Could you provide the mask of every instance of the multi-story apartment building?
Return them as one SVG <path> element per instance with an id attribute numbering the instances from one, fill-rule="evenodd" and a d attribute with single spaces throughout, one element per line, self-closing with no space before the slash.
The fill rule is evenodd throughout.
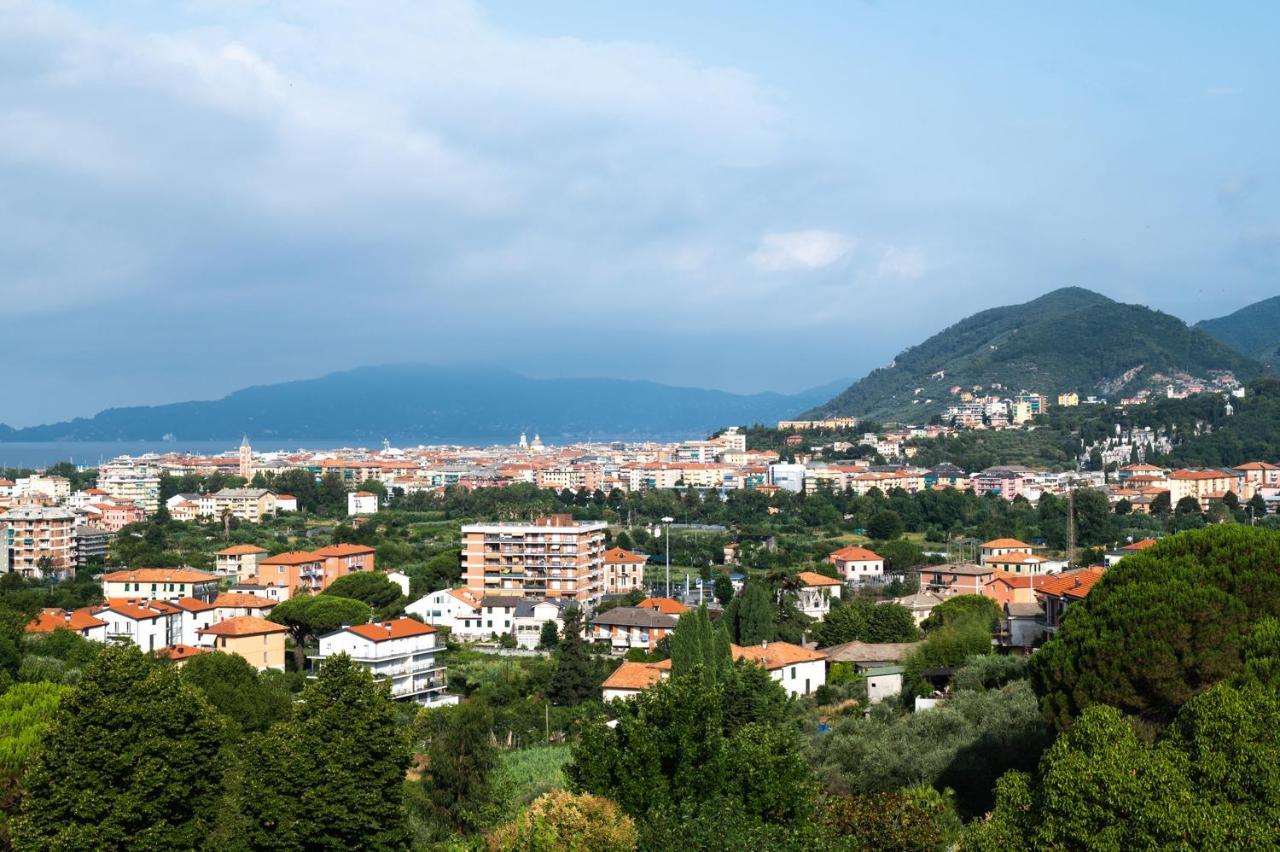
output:
<path id="1" fill-rule="evenodd" d="M 129 471 L 118 471 L 106 476 L 99 476 L 98 488 L 106 492 L 112 501 L 123 503 L 133 503 L 139 506 L 149 515 L 154 514 L 159 508 L 160 482 L 159 475 L 144 469 Z"/>
<path id="2" fill-rule="evenodd" d="M 258 575 L 259 562 L 268 555 L 268 550 L 256 545 L 244 544 L 230 546 L 215 552 L 215 572 L 222 576 L 231 576 L 241 581 Z"/>
<path id="3" fill-rule="evenodd" d="M 219 581 L 218 575 L 189 568 L 144 568 L 109 572 L 102 576 L 103 594 L 108 600 L 116 598 L 145 598 L 153 600 L 174 600 L 182 598 L 193 598 L 207 602 L 211 601 L 217 596 Z"/>
<path id="4" fill-rule="evenodd" d="M 224 488 L 212 494 L 202 495 L 199 500 L 200 512 L 202 516 L 218 519 L 227 514 L 247 522 L 258 523 L 266 516 L 273 515 L 276 511 L 276 497 L 270 490 L 255 488 Z"/>
<path id="5" fill-rule="evenodd" d="M 0 547 L 4 552 L 0 557 L 0 566 L 7 572 L 15 572 L 27 577 L 64 576 L 74 575 L 75 559 L 74 528 L 76 515 L 62 507 L 20 506 L 0 515 Z"/>
<path id="6" fill-rule="evenodd" d="M 604 554 L 603 595 L 627 594 L 644 587 L 644 571 L 648 560 L 647 556 L 631 552 L 615 546 Z"/>
<path id="7" fill-rule="evenodd" d="M 392 698 L 428 705 L 454 702 L 444 696 L 446 685 L 445 668 L 435 661 L 438 650 L 435 628 L 409 618 L 401 618 L 396 620 L 349 626 L 319 638 L 319 655 L 311 658 L 318 663 L 338 654 L 346 654 L 356 663 L 370 671 L 376 680 L 389 680 Z"/>
<path id="8" fill-rule="evenodd" d="M 290 590 L 321 591 L 341 576 L 358 571 L 373 571 L 375 562 L 375 549 L 366 545 L 348 544 L 329 545 L 313 551 L 292 551 L 257 560 L 257 578 L 258 582 L 284 586 Z M 241 581 L 249 579 L 242 576 Z"/>
<path id="9" fill-rule="evenodd" d="M 496 593 L 567 599 L 586 603 L 598 600 L 604 592 L 604 536 L 607 525 L 603 522 L 576 522 L 567 514 L 544 517 L 531 524 L 517 523 L 480 524 L 462 526 L 463 575 L 466 586 L 477 595 Z"/>
<path id="10" fill-rule="evenodd" d="M 70 482 L 66 477 L 37 475 L 17 479 L 13 489 L 13 496 L 20 497 L 44 497 L 56 502 L 65 501 L 71 494 Z"/>
<path id="11" fill-rule="evenodd" d="M 91 561 L 106 558 L 112 533 L 105 529 L 83 524 L 79 524 L 74 527 L 73 534 L 73 558 L 77 567 L 81 567 Z"/>

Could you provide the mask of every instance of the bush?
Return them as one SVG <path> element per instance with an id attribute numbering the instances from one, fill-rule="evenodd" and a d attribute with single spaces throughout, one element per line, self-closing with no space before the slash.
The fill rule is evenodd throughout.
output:
<path id="1" fill-rule="evenodd" d="M 561 850 L 591 850 L 595 852 L 628 852 L 636 847 L 637 835 L 634 821 L 622 812 L 614 802 L 598 796 L 557 791 L 543 795 L 512 822 L 492 832 L 486 839 L 487 847 L 495 852 L 557 852 Z"/>

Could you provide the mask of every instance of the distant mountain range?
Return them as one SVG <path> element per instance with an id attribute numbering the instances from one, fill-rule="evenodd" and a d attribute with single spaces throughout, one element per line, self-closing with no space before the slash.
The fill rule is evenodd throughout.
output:
<path id="1" fill-rule="evenodd" d="M 1249 305 L 1223 317 L 1201 321 L 1195 326 L 1240 353 L 1258 360 L 1272 367 L 1280 367 L 1280 295 Z"/>
<path id="2" fill-rule="evenodd" d="M 899 354 L 889 366 L 875 370 L 805 416 L 848 416 L 923 422 L 957 401 L 950 388 L 1001 385 L 1005 396 L 1024 390 L 1053 395 L 1070 391 L 1114 397 L 1147 388 L 1162 389 L 1170 375 L 1180 373 L 1206 379 L 1213 371 L 1230 371 L 1243 382 L 1263 374 L 1264 366 L 1198 328 L 1189 327 L 1181 319 L 1141 306 L 1120 303 L 1083 288 L 1063 288 L 1023 304 L 994 308 L 973 315 Z"/>
<path id="3" fill-rule="evenodd" d="M 236 439 L 245 433 L 252 438 L 354 440 L 412 442 L 471 439 L 514 442 L 521 431 L 540 434 L 544 440 L 683 438 L 702 435 L 729 424 L 769 423 L 792 416 L 829 398 L 848 382 L 843 380 L 791 395 L 770 392 L 745 395 L 722 391 L 668 386 L 652 382 L 594 378 L 570 379 L 533 379 L 500 369 L 411 365 L 367 367 L 306 380 L 245 388 L 218 400 L 108 409 L 93 417 L 18 429 L 0 424 L 0 441 L 157 441 L 170 436 L 181 441 Z"/>

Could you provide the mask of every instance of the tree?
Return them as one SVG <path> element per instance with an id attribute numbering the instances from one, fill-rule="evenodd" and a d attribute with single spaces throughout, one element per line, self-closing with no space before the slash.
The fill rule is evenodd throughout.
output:
<path id="1" fill-rule="evenodd" d="M 302 849 L 400 849 L 408 843 L 401 797 L 410 756 L 406 732 L 397 723 L 397 711 L 386 684 L 375 684 L 371 674 L 343 654 L 326 660 L 317 677 L 304 688 L 293 719 L 273 725 L 266 733 L 250 737 L 242 754 L 242 787 L 235 803 L 242 821 L 241 835 L 248 848 Z"/>
<path id="2" fill-rule="evenodd" d="M 13 686 L 0 696 L 0 845 L 10 846 L 9 819 L 17 813 L 22 802 L 24 774 L 41 749 L 46 731 L 52 722 L 57 706 L 69 687 L 47 682 L 43 683 L 21 683 Z"/>
<path id="3" fill-rule="evenodd" d="M 218 755 L 227 738 L 227 725 L 197 690 L 183 682 L 174 668 L 157 664 L 132 646 L 108 646 L 85 671 L 77 685 L 65 695 L 44 737 L 44 748 L 28 772 L 21 816 L 14 822 L 15 847 L 22 849 L 103 848 L 195 848 L 202 845 L 217 812 L 222 786 L 223 765 Z"/>
<path id="4" fill-rule="evenodd" d="M 731 601 L 724 611 L 723 617 L 735 642 L 741 645 L 757 645 L 765 641 L 772 641 L 776 639 L 776 619 L 774 603 L 766 585 L 761 579 L 751 578 L 746 581 L 742 593 Z"/>
<path id="5" fill-rule="evenodd" d="M 598 699 L 600 695 L 600 682 L 596 675 L 596 669 L 583 635 L 583 615 L 580 608 L 573 606 L 564 611 L 564 629 L 557 656 L 556 665 L 548 690 L 548 696 L 553 703 L 562 706 L 573 706 L 587 700 Z"/>
<path id="6" fill-rule="evenodd" d="M 630 536 L 626 530 L 621 530 L 615 538 L 614 541 L 615 546 L 628 551 L 632 550 L 634 545 Z"/>
<path id="7" fill-rule="evenodd" d="M 989 633 L 996 630 L 1003 614 L 999 605 L 992 599 L 982 595 L 966 594 L 951 597 L 934 607 L 921 625 L 922 629 L 927 632 L 965 620 L 973 619 L 984 626 Z"/>
<path id="8" fill-rule="evenodd" d="M 813 628 L 812 635 L 820 647 L 829 647 L 853 641 L 879 643 L 896 642 L 911 642 L 919 639 L 919 632 L 910 611 L 896 603 L 877 604 L 865 598 L 856 598 L 833 607 L 822 621 Z"/>
<path id="9" fill-rule="evenodd" d="M 413 726 L 413 740 L 420 744 L 426 759 L 420 784 L 413 794 L 415 800 L 420 800 L 432 823 L 449 826 L 452 831 L 462 832 L 477 829 L 488 792 L 488 779 L 497 762 L 497 749 L 493 741 L 493 714 L 483 700 L 472 700 L 455 706 L 421 710 Z"/>
<path id="10" fill-rule="evenodd" d="M 321 594 L 316 596 L 297 595 L 275 606 L 267 618 L 272 621 L 288 627 L 294 643 L 295 670 L 302 671 L 305 663 L 305 645 L 320 635 L 334 631 L 344 626 L 367 623 L 372 615 L 369 605 L 353 599 Z"/>
<path id="11" fill-rule="evenodd" d="M 403 611 L 405 599 L 400 586 L 388 579 L 385 575 L 371 571 L 358 571 L 337 578 L 319 594 L 358 600 L 366 604 L 382 618 L 394 617 Z"/>
<path id="12" fill-rule="evenodd" d="M 716 576 L 713 585 L 713 593 L 716 600 L 724 607 L 728 605 L 734 596 L 734 587 L 732 582 L 727 575 L 721 574 Z"/>
<path id="13" fill-rule="evenodd" d="M 559 646 L 559 636 L 556 620 L 549 619 L 542 624 L 540 631 L 539 647 L 545 649 L 553 649 Z"/>
<path id="14" fill-rule="evenodd" d="M 1247 504 L 1251 514 L 1254 519 L 1265 517 L 1268 511 L 1266 502 L 1260 493 L 1255 492 Z"/>
<path id="15" fill-rule="evenodd" d="M 573 758 L 565 770 L 575 790 L 611 798 L 628 814 L 640 821 L 659 822 L 676 820 L 693 811 L 717 804 L 728 805 L 750 818 L 786 824 L 807 814 L 814 790 L 814 780 L 805 761 L 803 743 L 795 726 L 779 718 L 764 716 L 734 728 L 726 727 L 725 697 L 730 694 L 724 683 L 706 680 L 697 670 L 664 680 L 617 706 L 617 726 L 609 727 L 601 717 L 587 722 L 572 750 Z M 783 714 L 789 706 L 781 687 L 766 675 L 752 680 L 752 691 L 781 697 L 778 707 Z M 743 698 L 746 690 L 733 689 L 734 698 Z M 737 664 L 734 673 L 753 667 Z"/>
<path id="16" fill-rule="evenodd" d="M 629 852 L 637 846 L 636 824 L 610 800 L 587 794 L 575 794 L 564 791 L 554 791 L 538 798 L 512 822 L 497 829 L 485 839 L 490 852 L 576 852 L 580 850 L 597 850 L 601 852 Z"/>
<path id="17" fill-rule="evenodd" d="M 873 539 L 887 541 L 895 539 L 902 535 L 904 528 L 904 524 L 900 515 L 892 510 L 885 509 L 873 515 L 867 525 L 867 534 Z"/>
<path id="18" fill-rule="evenodd" d="M 275 722 L 287 717 L 291 709 L 291 695 L 276 685 L 265 683 L 257 671 L 240 655 L 217 652 L 196 655 L 185 662 L 179 670 L 182 680 L 202 693 L 212 706 L 246 732 L 263 731 Z"/>
<path id="19" fill-rule="evenodd" d="M 1047 752 L 1035 775 L 1014 771 L 1000 780 L 995 811 L 988 820 L 972 825 L 961 847 L 970 851 L 1016 848 L 1184 848 L 1188 849 L 1275 848 L 1280 842 L 1280 704 L 1274 691 L 1255 685 L 1240 689 L 1221 683 L 1187 702 L 1156 743 L 1139 736 L 1132 723 L 1116 708 L 1100 704 L 1088 706 Z"/>
<path id="20" fill-rule="evenodd" d="M 1164 537 L 1155 545 L 1123 559 L 1097 582 L 1083 601 L 1073 604 L 1054 637 L 1032 658 L 1031 673 L 1045 715 L 1063 729 L 1089 704 L 1105 703 L 1157 725 L 1168 722 L 1188 699 L 1215 683 L 1235 675 L 1245 667 L 1247 639 L 1260 621 L 1280 614 L 1280 576 L 1273 567 L 1280 563 L 1280 532 L 1231 524 Z"/>
<path id="21" fill-rule="evenodd" d="M 1168 515 L 1171 510 L 1171 497 L 1169 491 L 1161 491 L 1152 501 L 1150 508 L 1151 514 L 1160 517 Z"/>
<path id="22" fill-rule="evenodd" d="M 670 650 L 673 674 L 683 674 L 697 670 L 706 678 L 718 680 L 725 671 L 732 667 L 731 647 L 728 634 L 723 625 L 712 626 L 705 607 L 699 607 L 681 614 L 671 635 Z"/>
<path id="23" fill-rule="evenodd" d="M 1184 516 L 1201 514 L 1201 507 L 1198 499 L 1191 496 L 1187 496 L 1180 499 L 1177 503 L 1174 510 L 1175 517 L 1180 518 Z"/>

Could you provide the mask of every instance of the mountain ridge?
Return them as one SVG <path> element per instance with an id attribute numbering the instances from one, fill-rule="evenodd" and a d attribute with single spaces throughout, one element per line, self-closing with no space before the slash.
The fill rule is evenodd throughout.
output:
<path id="1" fill-rule="evenodd" d="M 1052 395 L 1064 392 L 1111 394 L 1158 387 L 1173 374 L 1185 373 L 1202 378 L 1213 372 L 1231 372 L 1242 382 L 1259 376 L 1263 366 L 1173 316 L 1143 306 L 1120 303 L 1083 287 L 1060 288 L 1024 303 L 986 309 L 965 318 L 899 354 L 888 366 L 876 369 L 827 402 L 808 411 L 804 417 L 853 416 L 923 422 L 957 401 L 950 388 L 1001 385 L 1001 396 L 1024 390 Z"/>
<path id="2" fill-rule="evenodd" d="M 105 409 L 94 416 L 16 429 L 0 423 L 0 441 L 91 441 L 160 440 L 171 434 L 180 440 L 237 439 L 244 434 L 255 437 L 383 439 L 421 441 L 462 437 L 514 440 L 521 431 L 538 432 L 547 440 L 569 440 L 595 436 L 615 438 L 675 437 L 708 433 L 729 423 L 749 424 L 786 418 L 829 397 L 848 381 L 831 382 L 793 394 L 770 392 L 750 394 L 666 385 L 652 381 L 599 378 L 536 379 L 498 368 L 396 364 L 355 368 L 308 379 L 242 388 L 219 399 Z"/>
<path id="3" fill-rule="evenodd" d="M 1275 296 L 1245 306 L 1227 315 L 1198 322 L 1194 326 L 1203 331 L 1241 354 L 1259 360 L 1273 368 L 1280 367 L 1280 296 Z"/>

